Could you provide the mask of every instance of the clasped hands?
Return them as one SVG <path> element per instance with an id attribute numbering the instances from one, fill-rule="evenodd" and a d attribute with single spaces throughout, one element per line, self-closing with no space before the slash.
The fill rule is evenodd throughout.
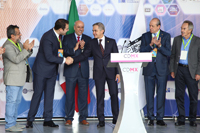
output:
<path id="1" fill-rule="evenodd" d="M 23 48 L 27 50 L 30 50 L 31 52 L 31 50 L 34 46 L 34 44 L 35 40 L 34 40 L 30 43 L 29 44 L 29 39 L 27 39 L 23 44 Z"/>
<path id="2" fill-rule="evenodd" d="M 81 49 L 84 49 L 85 42 L 86 41 L 82 40 L 78 42 L 77 42 L 75 47 L 74 48 L 75 52 L 79 47 L 79 45 Z"/>
<path id="3" fill-rule="evenodd" d="M 161 36 L 158 41 L 156 36 L 154 37 L 153 37 L 151 41 L 150 46 L 153 46 L 154 44 L 158 46 L 159 48 L 161 45 Z"/>
<path id="4" fill-rule="evenodd" d="M 71 65 L 73 62 L 74 61 L 73 58 L 72 59 L 69 55 L 67 58 L 64 59 L 66 59 L 65 62 L 67 65 Z"/>

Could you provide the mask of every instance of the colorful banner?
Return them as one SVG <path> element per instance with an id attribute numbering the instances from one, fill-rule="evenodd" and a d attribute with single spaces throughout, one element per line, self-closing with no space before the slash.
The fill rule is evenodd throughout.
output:
<path id="1" fill-rule="evenodd" d="M 55 21 L 59 18 L 68 18 L 70 4 L 71 0 L 0 0 L 0 12 L 2 20 L 0 23 L 1 24 L 0 37 L 0 46 L 7 40 L 6 31 L 7 26 L 11 24 L 15 24 L 19 26 L 22 34 L 22 42 L 29 38 L 30 40 L 35 39 L 34 54 L 28 59 L 32 68 L 38 49 L 40 39 L 44 33 L 54 26 Z M 85 23 L 85 29 L 84 33 L 93 38 L 92 31 L 92 24 L 99 22 L 104 23 L 106 29 L 104 34 L 107 36 L 115 39 L 118 45 L 119 52 L 121 52 L 124 40 L 130 41 L 129 40 L 140 0 L 76 0 L 76 3 L 79 15 L 79 19 Z M 182 22 L 187 19 L 192 21 L 194 24 L 194 28 L 193 32 L 195 36 L 200 36 L 200 15 L 200 0 L 195 0 L 191 1 L 187 0 L 144 0 L 144 7 L 147 31 L 149 31 L 149 22 L 154 17 L 158 17 L 161 21 L 161 29 L 171 34 L 172 40 L 175 36 L 180 35 Z M 174 94 L 175 90 L 174 81 L 169 75 L 166 91 L 166 106 L 165 116 L 177 116 L 177 109 Z M 65 97 L 64 93 L 57 80 L 55 90 L 54 98 L 53 117 L 64 117 L 65 115 L 64 111 Z M 32 82 L 24 85 L 22 100 L 19 109 L 19 113 L 18 117 L 26 117 L 29 110 L 30 102 L 33 92 Z M 0 59 L 0 118 L 4 118 L 5 114 L 5 86 L 3 83 L 3 65 L 1 57 Z M 88 113 L 90 117 L 96 117 L 96 92 L 94 82 L 91 76 L 90 77 L 89 82 L 91 102 L 88 109 Z M 105 93 L 105 116 L 112 116 L 110 102 L 110 98 L 107 85 L 106 84 Z M 42 117 L 43 113 L 43 96 L 36 117 Z M 189 108 L 189 101 L 188 92 L 186 91 L 185 99 L 186 103 L 186 113 L 188 116 Z M 90 76 L 92 73 L 92 66 L 93 60 L 89 59 L 90 67 Z M 121 88 L 119 83 L 119 101 L 121 98 Z M 199 105 L 198 107 L 198 115 L 200 114 Z"/>

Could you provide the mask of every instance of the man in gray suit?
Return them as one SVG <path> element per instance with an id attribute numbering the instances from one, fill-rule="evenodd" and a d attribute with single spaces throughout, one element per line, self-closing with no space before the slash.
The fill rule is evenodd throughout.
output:
<path id="1" fill-rule="evenodd" d="M 4 54 L 2 55 L 3 57 L 4 71 L 3 75 L 4 83 L 6 86 L 6 108 L 5 119 L 6 123 L 5 127 L 6 131 L 22 131 L 22 128 L 25 128 L 25 125 L 20 125 L 16 123 L 16 121 L 18 113 L 18 106 L 21 101 L 23 85 L 27 82 L 32 82 L 32 74 L 30 66 L 29 66 L 27 58 L 32 54 L 32 49 L 34 45 L 34 41 L 32 41 L 29 45 L 29 40 L 26 40 L 24 44 L 22 45 L 20 41 L 21 37 L 22 34 L 21 34 L 18 26 L 14 25 L 9 25 L 7 28 L 7 35 L 8 39 L 6 41 L 3 45 L 3 46 L 6 50 Z"/>
<path id="2" fill-rule="evenodd" d="M 172 78 L 175 78 L 175 85 L 176 89 L 175 92 L 175 96 L 179 113 L 178 120 L 175 124 L 177 126 L 185 125 L 185 110 L 184 105 L 185 85 L 186 85 L 188 89 L 190 101 L 189 116 L 190 126 L 196 127 L 197 125 L 195 121 L 196 121 L 197 108 L 198 96 L 198 82 L 200 78 L 200 38 L 192 34 L 193 28 L 193 24 L 191 21 L 185 20 L 187 21 L 184 21 L 181 27 L 181 35 L 178 36 L 174 38 L 170 60 L 170 70 Z"/>

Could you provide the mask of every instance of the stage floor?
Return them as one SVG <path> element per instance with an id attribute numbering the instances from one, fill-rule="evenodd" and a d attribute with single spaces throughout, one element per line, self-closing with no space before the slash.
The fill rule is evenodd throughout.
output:
<path id="1" fill-rule="evenodd" d="M 89 126 L 85 126 L 80 124 L 76 121 L 76 122 L 74 121 L 72 126 L 65 126 L 65 121 L 61 120 L 55 120 L 53 121 L 57 124 L 59 124 L 59 128 L 43 127 L 43 121 L 38 121 L 38 120 L 34 122 L 33 128 L 28 128 L 24 129 L 22 133 L 112 133 L 115 125 L 113 125 L 111 120 L 106 120 L 106 122 L 105 127 L 99 128 L 97 128 L 98 121 L 96 120 L 98 119 L 90 119 L 87 121 L 91 124 Z M 163 120 L 167 123 L 167 127 L 157 126 L 156 124 L 153 126 L 147 126 L 147 121 L 146 119 L 144 123 L 147 131 L 147 133 L 200 133 L 200 122 L 198 119 L 197 124 L 198 124 L 197 127 L 191 127 L 190 128 L 189 123 L 187 120 L 185 126 L 183 126 L 175 127 L 174 122 L 174 120 Z M 5 123 L 4 121 L 0 121 L 0 133 L 5 133 Z M 27 123 L 23 120 L 19 120 L 19 123 L 24 125 Z"/>

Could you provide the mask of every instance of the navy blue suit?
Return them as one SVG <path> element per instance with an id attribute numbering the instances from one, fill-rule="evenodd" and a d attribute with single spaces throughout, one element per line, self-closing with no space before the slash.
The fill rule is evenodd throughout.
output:
<path id="1" fill-rule="evenodd" d="M 73 120 L 74 113 L 75 107 L 75 87 L 77 82 L 78 84 L 78 97 L 79 117 L 79 121 L 86 120 L 86 118 L 88 115 L 88 105 L 87 101 L 88 91 L 89 69 L 89 66 L 88 59 L 84 59 L 86 60 L 81 61 L 79 67 L 79 63 L 75 63 L 70 65 L 66 65 L 65 63 L 64 70 L 64 74 L 66 81 L 66 97 L 65 106 L 66 120 Z M 75 34 L 76 33 L 74 33 L 64 36 L 63 42 L 64 56 L 70 56 L 75 57 L 81 54 L 84 50 L 80 49 L 80 48 L 75 51 L 74 50 L 75 45 L 76 47 L 77 40 Z M 82 34 L 82 38 L 79 39 L 85 41 L 85 46 L 83 47 L 86 47 L 88 42 L 91 40 L 91 37 L 90 37 L 86 35 Z"/>
<path id="2" fill-rule="evenodd" d="M 149 120 L 153 120 L 155 119 L 154 114 L 154 101 L 155 85 L 155 81 L 157 81 L 157 112 L 156 119 L 159 120 L 163 120 L 165 108 L 165 99 L 166 89 L 167 77 L 169 73 L 168 57 L 171 55 L 171 35 L 161 30 L 160 31 L 159 39 L 161 36 L 161 45 L 162 45 L 159 49 L 156 45 L 157 51 L 157 55 L 156 57 L 152 57 L 152 62 L 148 63 L 148 65 L 147 66 L 143 68 L 143 73 L 145 81 L 146 96 L 147 104 L 147 115 Z M 142 35 L 142 40 L 140 50 L 140 52 L 150 52 L 154 49 L 150 45 L 152 38 L 152 33 L 148 32 Z"/>
<path id="3" fill-rule="evenodd" d="M 117 68 L 113 68 L 107 67 L 108 61 L 109 63 L 111 53 L 118 53 L 118 50 L 117 45 L 114 39 L 109 38 L 105 37 L 105 45 L 104 56 L 102 55 L 99 44 L 98 45 L 98 40 L 95 38 L 90 41 L 82 54 L 78 56 L 73 58 L 74 59 L 74 63 L 78 62 L 82 60 L 87 59 L 88 56 L 92 55 L 94 59 L 93 70 L 93 78 L 95 81 L 96 88 L 97 104 L 97 116 L 99 120 L 100 121 L 104 121 L 104 105 L 105 87 L 105 82 L 106 80 L 108 85 L 109 91 L 109 93 L 111 97 L 111 103 L 113 118 L 115 120 L 117 120 L 118 115 L 119 111 L 118 94 L 118 90 L 117 83 L 115 80 L 116 74 L 118 74 L 118 72 Z"/>
<path id="4" fill-rule="evenodd" d="M 44 92 L 44 111 L 43 116 L 45 120 L 45 121 L 49 121 L 52 119 L 53 113 L 53 109 L 54 89 L 56 81 L 56 77 L 58 73 L 58 64 L 60 64 L 64 61 L 62 57 L 58 57 L 58 49 L 60 49 L 60 45 L 57 38 L 55 33 L 54 33 L 53 29 L 51 29 L 45 33 L 44 34 L 41 39 L 39 49 L 32 69 L 34 73 L 33 87 L 34 91 L 33 96 L 31 102 L 30 109 L 28 115 L 27 121 L 34 121 L 34 118 L 37 112 L 43 92 Z"/>

